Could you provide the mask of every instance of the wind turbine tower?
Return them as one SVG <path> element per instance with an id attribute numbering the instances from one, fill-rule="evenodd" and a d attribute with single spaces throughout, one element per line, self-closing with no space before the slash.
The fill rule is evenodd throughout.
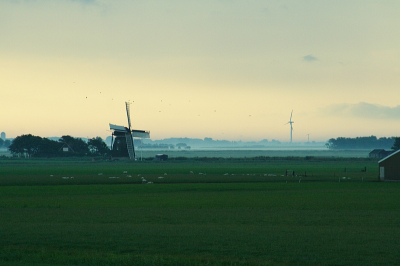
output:
<path id="1" fill-rule="evenodd" d="M 293 110 L 292 110 L 289 122 L 288 122 L 284 125 L 289 124 L 290 124 L 290 143 L 292 143 L 292 136 L 293 128 L 292 123 L 293 125 L 294 121 L 292 121 L 292 118 Z"/>

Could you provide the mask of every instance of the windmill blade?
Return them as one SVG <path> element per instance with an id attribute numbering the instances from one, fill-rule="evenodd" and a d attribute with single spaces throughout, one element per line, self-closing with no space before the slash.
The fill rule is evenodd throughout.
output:
<path id="1" fill-rule="evenodd" d="M 131 129 L 131 125 L 130 114 L 130 104 L 129 102 L 125 102 L 126 106 L 127 117 L 128 121 L 128 126 L 129 130 Z"/>
<path id="2" fill-rule="evenodd" d="M 126 130 L 126 128 L 125 127 L 113 124 L 110 123 L 109 126 L 110 126 L 110 130 L 121 132 L 125 132 Z"/>
<path id="3" fill-rule="evenodd" d="M 290 122 L 291 121 L 293 112 L 293 110 L 292 110 L 290 118 Z"/>
<path id="4" fill-rule="evenodd" d="M 132 131 L 132 135 L 133 137 L 142 138 L 150 138 L 150 131 L 140 130 L 132 130 L 131 133 Z"/>

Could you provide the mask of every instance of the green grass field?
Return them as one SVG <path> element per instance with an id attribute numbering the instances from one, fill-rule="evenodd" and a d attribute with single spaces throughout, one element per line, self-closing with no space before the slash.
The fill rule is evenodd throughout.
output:
<path id="1" fill-rule="evenodd" d="M 94 161 L 88 160 L 24 160 L 6 159 L 0 160 L 0 265 L 398 265 L 400 260 L 399 246 L 400 224 L 400 184 L 393 182 L 377 182 L 378 169 L 376 161 L 365 159 L 323 158 L 316 157 L 257 158 L 237 159 L 205 158 L 172 160 L 165 162 Z M 286 169 L 295 171 L 295 176 L 285 176 Z M 154 183 L 142 185 L 142 177 Z"/>

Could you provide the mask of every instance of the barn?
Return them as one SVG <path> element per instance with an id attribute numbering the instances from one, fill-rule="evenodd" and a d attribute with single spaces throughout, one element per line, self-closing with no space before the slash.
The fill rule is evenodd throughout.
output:
<path id="1" fill-rule="evenodd" d="M 393 180 L 400 181 L 400 150 L 398 150 L 384 158 L 378 162 L 379 166 L 379 179 L 382 181 L 391 181 Z"/>
<path id="2" fill-rule="evenodd" d="M 155 156 L 154 160 L 159 161 L 166 161 L 168 159 L 168 155 L 164 154 L 159 154 L 155 155 Z"/>
<path id="3" fill-rule="evenodd" d="M 382 159 L 386 157 L 392 153 L 394 152 L 390 150 L 391 151 L 387 151 L 384 149 L 375 149 L 369 153 L 369 158 L 373 158 Z"/>

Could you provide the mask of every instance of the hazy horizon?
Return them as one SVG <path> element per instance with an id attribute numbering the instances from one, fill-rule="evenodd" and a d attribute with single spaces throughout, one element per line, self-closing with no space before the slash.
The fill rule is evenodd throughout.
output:
<path id="1" fill-rule="evenodd" d="M 83 137 L 109 137 L 109 123 L 126 126 L 125 100 L 131 102 L 132 128 L 150 130 L 152 139 L 164 139 L 179 136 L 202 139 L 210 137 L 216 140 L 247 141 L 276 140 L 290 142 L 290 127 L 287 123 L 293 110 L 293 142 L 305 142 L 309 139 L 318 142 L 339 137 L 377 136 L 384 137 L 398 136 L 400 129 L 400 34 L 398 13 L 400 2 L 371 0 L 337 1 L 276 0 L 264 1 L 158 1 L 64 0 L 56 1 L 44 0 L 28 1 L 6 0 L 0 2 L 0 60 L 1 108 L 0 131 L 6 132 L 9 139 L 28 133 L 42 137 L 68 135 Z"/>

